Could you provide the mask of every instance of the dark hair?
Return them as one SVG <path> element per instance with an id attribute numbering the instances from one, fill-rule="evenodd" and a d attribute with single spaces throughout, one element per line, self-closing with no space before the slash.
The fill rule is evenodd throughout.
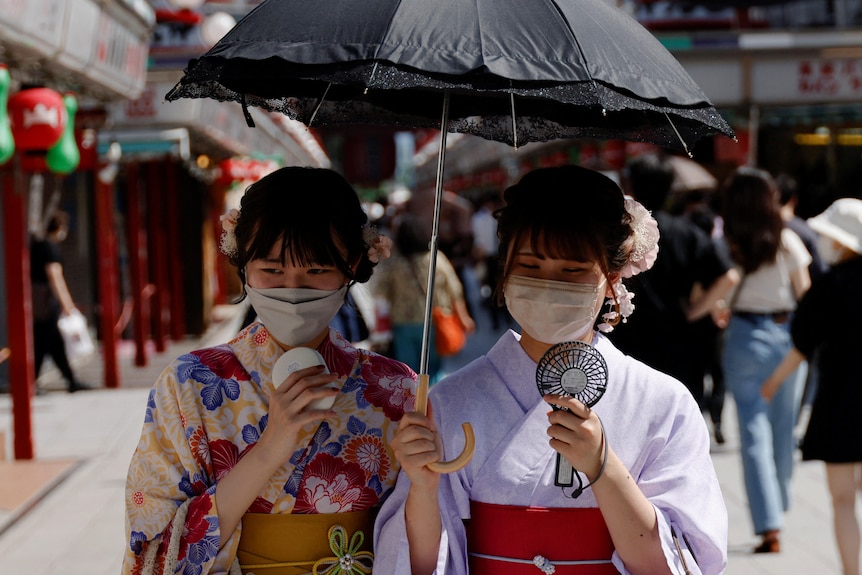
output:
<path id="1" fill-rule="evenodd" d="M 743 268 L 745 273 L 753 272 L 764 264 L 775 262 L 781 240 L 781 235 L 784 225 L 780 212 L 778 189 L 771 175 L 766 171 L 750 167 L 740 167 L 735 170 L 724 183 L 721 189 L 720 213 L 724 221 L 724 233 L 727 239 L 732 259 Z"/>
<path id="2" fill-rule="evenodd" d="M 598 262 L 604 274 L 620 271 L 627 261 L 632 248 L 631 218 L 625 208 L 624 195 L 617 184 L 599 172 L 577 166 L 569 165 L 537 169 L 524 175 L 518 183 L 504 190 L 505 206 L 497 211 L 500 258 L 505 264 L 497 285 L 497 301 L 502 299 L 502 286 L 511 271 L 512 261 L 508 257 L 510 250 L 527 239 L 549 257 Z"/>
<path id="3" fill-rule="evenodd" d="M 231 261 L 237 268 L 240 279 L 245 284 L 245 267 L 250 261 L 267 257 L 274 244 L 280 241 L 282 264 L 290 261 L 297 265 L 332 265 L 344 273 L 352 282 L 366 282 L 372 275 L 374 264 L 368 258 L 363 232 L 368 220 L 355 191 L 343 177 L 332 170 L 306 167 L 286 167 L 273 172 L 248 187 L 241 201 L 240 213 L 235 230 L 237 250 Z M 351 267 L 358 263 L 355 274 Z M 341 250 L 346 250 L 346 257 L 341 254 Z"/>
<path id="4" fill-rule="evenodd" d="M 68 227 L 69 215 L 65 212 L 61 211 L 57 211 L 48 219 L 45 230 L 47 234 L 51 234 L 64 227 Z"/>
<path id="5" fill-rule="evenodd" d="M 628 163 L 625 169 L 625 173 L 632 195 L 649 211 L 665 210 L 674 179 L 674 173 L 670 162 L 657 154 L 649 153 L 635 158 Z"/>

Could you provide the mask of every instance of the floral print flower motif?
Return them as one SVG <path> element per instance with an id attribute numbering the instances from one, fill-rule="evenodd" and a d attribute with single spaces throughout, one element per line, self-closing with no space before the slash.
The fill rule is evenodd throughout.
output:
<path id="1" fill-rule="evenodd" d="M 177 486 L 181 491 L 189 497 L 193 497 L 202 494 L 208 489 L 209 485 L 208 485 L 205 477 L 200 474 L 196 473 L 191 478 L 186 474 Z"/>
<path id="2" fill-rule="evenodd" d="M 310 514 L 319 513 L 339 513 L 369 509 L 379 500 L 374 490 L 366 486 L 365 473 L 357 463 L 344 461 L 327 454 L 321 454 L 306 467 L 293 512 Z"/>
<path id="3" fill-rule="evenodd" d="M 240 390 L 239 380 L 247 381 L 250 377 L 237 359 L 226 346 L 197 351 L 178 357 L 177 376 L 180 382 L 194 381 L 201 386 L 200 394 L 204 405 L 207 409 L 213 411 L 222 406 L 225 397 L 234 401 L 238 399 Z"/>
<path id="4" fill-rule="evenodd" d="M 366 575 L 371 573 L 373 566 L 373 553 L 368 551 L 360 550 L 364 541 L 364 532 L 356 531 L 348 541 L 346 530 L 340 525 L 334 525 L 329 529 L 328 536 L 330 548 L 335 557 L 324 558 L 315 562 L 312 569 L 313 575 Z"/>
<path id="5" fill-rule="evenodd" d="M 240 453 L 238 447 L 229 440 L 219 439 L 210 442 L 210 450 L 215 477 L 216 481 L 221 480 L 254 445 L 249 445 Z"/>
<path id="6" fill-rule="evenodd" d="M 265 346 L 269 338 L 269 333 L 265 328 L 261 328 L 256 330 L 252 338 L 254 343 L 259 346 Z"/>
<path id="7" fill-rule="evenodd" d="M 342 449 L 341 443 L 337 441 L 328 441 L 331 436 L 332 432 L 331 428 L 328 423 L 323 422 L 318 428 L 314 436 L 306 447 L 297 449 L 291 457 L 289 461 L 294 465 L 294 471 L 288 479 L 284 487 L 285 493 L 292 495 L 296 497 L 304 474 L 306 465 L 311 461 L 320 453 L 324 453 L 334 456 L 338 455 Z"/>
<path id="8" fill-rule="evenodd" d="M 372 356 L 370 361 L 363 366 L 363 374 L 367 383 L 364 393 L 365 397 L 371 404 L 382 408 L 386 417 L 393 421 L 399 421 L 405 411 L 413 410 L 415 405 L 415 398 L 414 391 L 416 383 L 415 376 L 409 369 L 405 369 L 394 362 L 386 361 L 382 358 Z"/>
<path id="9" fill-rule="evenodd" d="M 212 508 L 212 501 L 209 495 L 205 494 L 196 498 L 191 502 L 181 538 L 178 556 L 178 561 L 186 560 L 194 566 L 199 566 L 214 559 L 218 551 L 218 537 L 212 534 L 218 529 L 218 519 L 210 516 Z M 187 574 L 194 573 L 197 569 L 189 569 L 187 565 L 182 571 Z"/>
<path id="10" fill-rule="evenodd" d="M 154 422 L 154 412 L 156 408 L 155 399 L 155 388 L 152 388 L 149 393 L 147 402 L 144 423 L 150 423 Z"/>
<path id="11" fill-rule="evenodd" d="M 391 464 L 382 438 L 371 435 L 362 435 L 347 442 L 344 449 L 344 456 L 346 460 L 355 462 L 366 472 L 366 477 L 370 479 L 372 476 L 386 477 L 390 470 Z"/>
<path id="12" fill-rule="evenodd" d="M 209 442 L 206 433 L 202 427 L 190 428 L 189 444 L 196 463 L 210 474 L 212 473 L 212 468 L 210 462 Z"/>

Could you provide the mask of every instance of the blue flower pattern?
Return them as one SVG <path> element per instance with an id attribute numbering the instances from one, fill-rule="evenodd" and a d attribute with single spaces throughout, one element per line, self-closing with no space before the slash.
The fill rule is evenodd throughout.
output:
<path id="1" fill-rule="evenodd" d="M 202 386 L 200 393 L 203 404 L 208 410 L 213 411 L 222 406 L 225 397 L 232 400 L 238 399 L 240 391 L 240 384 L 234 379 L 224 379 L 215 374 L 206 366 L 201 363 L 200 358 L 192 354 L 186 354 L 178 358 L 177 376 L 180 382 L 194 381 Z"/>

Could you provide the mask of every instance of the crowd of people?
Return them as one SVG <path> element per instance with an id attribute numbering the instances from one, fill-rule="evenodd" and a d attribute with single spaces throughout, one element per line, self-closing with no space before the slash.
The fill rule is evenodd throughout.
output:
<path id="1" fill-rule="evenodd" d="M 806 224 L 787 208 L 789 184 L 760 169 L 739 167 L 695 205 L 671 205 L 672 167 L 660 153 L 632 160 L 618 183 L 600 172 L 576 166 L 535 169 L 501 193 L 478 198 L 474 206 L 447 192 L 441 215 L 433 304 L 453 312 L 468 334 L 479 320 L 510 327 L 486 353 L 453 373 L 445 373 L 431 345 L 428 375 L 433 383 L 426 411 L 417 409 L 431 229 L 428 196 L 418 193 L 378 222 L 370 222 L 350 184 L 330 170 L 284 167 L 249 187 L 239 208 L 225 217 L 221 248 L 235 266 L 251 310 L 247 325 L 231 342 L 176 358 L 151 390 L 144 428 L 128 474 L 126 570 L 136 573 L 207 572 L 317 573 L 338 564 L 346 572 L 426 573 L 515 573 L 528 564 L 546 573 L 580 573 L 723 572 L 727 563 L 727 513 L 710 457 L 711 435 L 703 414 L 709 414 L 713 442 L 724 443 L 721 418 L 725 389 L 736 405 L 744 477 L 757 553 L 779 553 L 783 515 L 789 507 L 797 424 L 807 378 L 813 401 L 802 457 L 825 461 L 844 573 L 858 573 L 860 539 L 854 504 L 860 470 L 850 345 L 852 327 L 861 312 L 851 303 L 830 314 L 838 289 L 851 290 L 862 280 L 862 200 L 843 198 Z M 536 368 L 575 343 L 597 353 L 606 364 L 606 380 L 592 401 L 579 394 L 592 382 L 567 382 L 550 391 L 536 388 Z M 278 358 L 295 346 L 316 349 L 326 365 L 298 368 L 279 382 L 271 375 Z M 591 534 L 577 551 L 553 534 L 575 522 Z M 433 464 L 457 455 L 472 441 L 472 457 L 464 467 L 438 472 Z M 492 315 L 470 310 L 468 289 L 477 289 Z M 335 402 L 324 410 L 316 402 L 328 398 Z"/>

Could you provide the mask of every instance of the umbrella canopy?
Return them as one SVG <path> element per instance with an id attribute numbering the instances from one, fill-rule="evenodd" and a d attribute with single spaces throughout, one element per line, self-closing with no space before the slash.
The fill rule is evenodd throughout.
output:
<path id="1" fill-rule="evenodd" d="M 441 129 L 435 207 L 432 227 L 417 411 L 426 411 L 431 314 L 447 132 L 463 132 L 514 145 L 563 138 L 596 138 L 651 142 L 667 148 L 687 149 L 701 136 L 717 133 L 734 134 L 676 59 L 637 21 L 601 0 L 264 0 L 203 56 L 191 61 L 181 81 L 165 96 L 169 100 L 205 97 L 281 112 L 308 125 L 383 124 L 415 128 L 428 127 Z M 455 461 L 428 465 L 435 471 L 446 472 L 461 468 L 470 458 L 474 444 L 472 429 L 464 423 L 466 449 Z"/>
<path id="2" fill-rule="evenodd" d="M 468 133 L 514 145 L 535 141 L 582 137 L 651 142 L 667 148 L 686 149 L 702 136 L 713 133 L 734 134 L 686 71 L 655 37 L 630 16 L 601 0 L 328 0 L 319 3 L 302 0 L 267 0 L 254 9 L 207 53 L 190 62 L 183 78 L 167 96 L 168 101 L 185 97 L 206 97 L 279 111 L 308 125 L 380 124 L 440 128 L 441 91 L 452 97 L 444 131 Z"/>

